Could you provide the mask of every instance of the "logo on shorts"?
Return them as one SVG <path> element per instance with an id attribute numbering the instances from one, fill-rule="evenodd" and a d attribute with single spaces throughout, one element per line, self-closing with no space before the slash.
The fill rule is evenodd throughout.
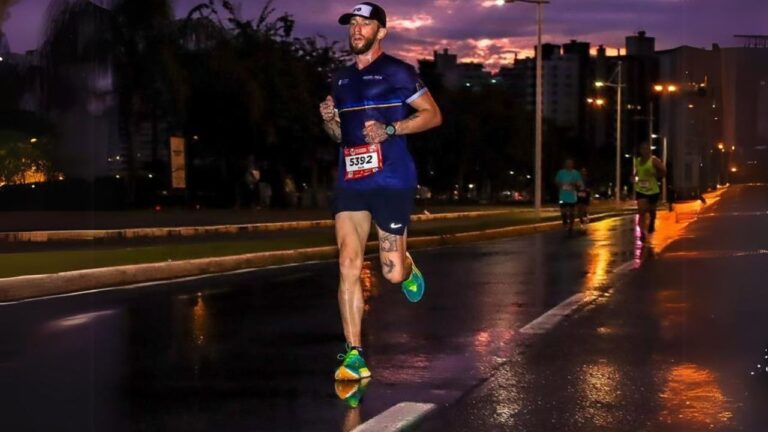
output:
<path id="1" fill-rule="evenodd" d="M 391 229 L 397 229 L 402 227 L 403 225 L 401 224 L 391 223 L 390 226 Z"/>

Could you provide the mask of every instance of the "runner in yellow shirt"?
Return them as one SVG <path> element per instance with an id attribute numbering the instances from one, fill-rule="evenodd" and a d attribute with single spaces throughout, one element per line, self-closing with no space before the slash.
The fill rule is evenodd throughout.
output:
<path id="1" fill-rule="evenodd" d="M 666 174 L 666 168 L 661 160 L 656 157 L 652 154 L 650 143 L 644 142 L 640 146 L 640 156 L 635 158 L 634 169 L 635 188 L 639 217 L 639 223 L 642 241 L 646 242 L 650 233 L 649 230 L 650 218 L 655 214 L 660 194 L 660 181 Z"/>

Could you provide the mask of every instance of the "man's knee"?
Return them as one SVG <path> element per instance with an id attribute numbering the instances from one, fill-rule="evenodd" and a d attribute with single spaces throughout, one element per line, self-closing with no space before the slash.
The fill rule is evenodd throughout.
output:
<path id="1" fill-rule="evenodd" d="M 360 277 L 363 265 L 363 258 L 362 254 L 355 252 L 348 252 L 341 250 L 339 258 L 339 265 L 342 281 L 351 281 Z"/>

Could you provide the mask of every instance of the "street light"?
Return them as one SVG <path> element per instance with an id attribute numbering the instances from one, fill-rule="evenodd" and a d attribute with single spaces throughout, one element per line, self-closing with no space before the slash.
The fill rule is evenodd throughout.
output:
<path id="1" fill-rule="evenodd" d="M 620 204 L 621 192 L 621 123 L 622 101 L 622 87 L 625 87 L 622 83 L 622 62 L 618 61 L 617 68 L 613 75 L 617 77 L 617 83 L 615 84 L 610 82 L 596 81 L 594 84 L 596 88 L 609 87 L 617 88 L 617 101 L 616 108 L 617 112 L 616 117 L 616 147 L 615 170 L 616 177 L 615 182 L 615 198 L 617 205 Z"/>
<path id="2" fill-rule="evenodd" d="M 601 98 L 587 98 L 587 103 L 594 105 L 601 106 L 605 104 L 605 99 Z"/>
<path id="3" fill-rule="evenodd" d="M 656 93 L 665 94 L 673 94 L 678 92 L 679 88 L 676 84 L 654 84 L 653 89 Z M 663 142 L 662 161 L 665 167 L 666 167 L 668 160 L 668 143 L 666 133 L 662 138 Z M 662 180 L 662 201 L 667 202 L 667 177 L 665 176 Z M 689 104 L 688 107 L 690 109 L 694 108 L 694 104 Z M 653 107 L 653 103 L 651 101 L 651 108 Z"/>
<path id="4" fill-rule="evenodd" d="M 534 207 L 537 216 L 540 216 L 542 201 L 542 153 L 543 131 L 543 64 L 542 39 L 543 5 L 551 2 L 548 0 L 497 0 L 497 5 L 501 6 L 508 3 L 520 2 L 533 4 L 537 4 L 537 32 L 536 67 L 536 101 L 535 124 L 535 166 Z"/>

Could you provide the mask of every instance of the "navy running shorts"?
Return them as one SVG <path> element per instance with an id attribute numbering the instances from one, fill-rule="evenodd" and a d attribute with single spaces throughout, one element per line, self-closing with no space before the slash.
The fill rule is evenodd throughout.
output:
<path id="1" fill-rule="evenodd" d="M 382 231 L 399 236 L 403 236 L 409 226 L 411 213 L 413 213 L 416 189 L 358 189 L 338 188 L 334 194 L 332 208 L 334 218 L 339 213 L 347 211 L 366 211 L 370 213 L 374 222 Z"/>

